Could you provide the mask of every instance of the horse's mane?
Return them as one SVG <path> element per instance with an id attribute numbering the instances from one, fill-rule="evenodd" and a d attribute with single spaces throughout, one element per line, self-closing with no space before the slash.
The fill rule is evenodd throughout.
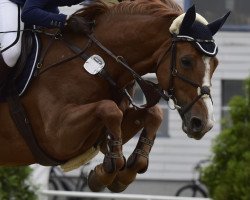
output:
<path id="1" fill-rule="evenodd" d="M 102 15 L 108 17 L 108 16 L 121 15 L 151 15 L 157 17 L 164 17 L 177 16 L 184 12 L 183 11 L 181 7 L 173 0 L 130 0 L 124 1 L 118 4 L 109 4 L 109 5 L 100 0 L 95 0 L 92 4 L 77 11 L 74 15 L 82 16 L 86 19 L 94 19 L 98 16 Z"/>

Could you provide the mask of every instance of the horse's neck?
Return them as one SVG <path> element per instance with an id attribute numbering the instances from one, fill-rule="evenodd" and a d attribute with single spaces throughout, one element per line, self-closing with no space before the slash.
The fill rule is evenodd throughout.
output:
<path id="1" fill-rule="evenodd" d="M 111 50 L 117 55 L 122 56 L 134 71 L 135 70 L 138 74 L 143 75 L 152 72 L 158 59 L 159 49 L 166 40 L 170 37 L 169 30 L 168 30 L 170 25 L 166 19 L 147 16 L 135 17 L 133 18 L 129 16 L 127 17 L 122 16 L 116 18 L 117 22 L 108 23 L 104 23 L 96 28 L 96 36 Z M 118 68 L 122 69 L 122 66 L 117 67 L 117 65 L 109 65 L 108 69 L 112 76 L 117 78 L 118 85 L 122 86 L 129 82 L 133 78 L 129 72 L 125 70 L 118 70 Z M 109 30 L 105 32 L 103 30 Z"/>

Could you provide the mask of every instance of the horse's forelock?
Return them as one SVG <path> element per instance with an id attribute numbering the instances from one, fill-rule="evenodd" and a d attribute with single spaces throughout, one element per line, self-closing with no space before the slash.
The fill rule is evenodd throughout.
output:
<path id="1" fill-rule="evenodd" d="M 158 17 L 173 16 L 173 15 L 177 16 L 184 12 L 182 10 L 181 8 L 177 3 L 172 0 L 148 0 L 124 1 L 118 4 L 109 4 L 109 5 L 100 0 L 96 0 L 91 4 L 90 5 L 79 10 L 75 13 L 73 14 L 76 15 L 81 16 L 88 19 L 94 19 L 98 16 L 103 15 L 101 14 L 106 14 L 106 16 L 110 16 L 122 14 L 126 14 L 130 15 L 137 14 L 148 15 L 152 15 Z"/>

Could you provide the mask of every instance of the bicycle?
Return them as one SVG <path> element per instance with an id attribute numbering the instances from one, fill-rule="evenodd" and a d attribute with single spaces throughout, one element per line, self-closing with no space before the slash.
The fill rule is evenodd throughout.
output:
<path id="1" fill-rule="evenodd" d="M 208 162 L 208 160 L 203 160 L 199 162 L 195 165 L 195 166 L 193 170 L 193 178 L 191 181 L 191 183 L 182 187 L 176 192 L 175 196 L 196 197 L 208 197 L 208 194 L 206 190 L 204 185 L 201 183 L 200 178 L 200 173 L 199 173 L 201 168 L 203 164 Z"/>
<path id="2" fill-rule="evenodd" d="M 49 179 L 49 188 L 52 190 L 72 191 L 83 191 L 87 189 L 88 187 L 88 181 L 87 179 L 88 175 L 88 171 L 83 167 L 80 168 L 80 174 L 81 175 L 77 176 L 76 180 L 71 177 L 67 176 L 59 167 L 55 166 L 54 165 L 51 169 Z M 58 197 L 54 197 L 50 199 L 53 200 L 60 200 L 62 199 Z M 66 198 L 72 200 L 73 200 L 78 198 Z"/>

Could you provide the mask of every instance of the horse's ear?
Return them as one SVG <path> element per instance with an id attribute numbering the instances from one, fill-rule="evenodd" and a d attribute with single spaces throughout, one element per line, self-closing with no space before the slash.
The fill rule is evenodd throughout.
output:
<path id="1" fill-rule="evenodd" d="M 227 19 L 231 12 L 229 11 L 227 14 L 213 22 L 207 25 L 210 30 L 213 36 L 214 35 L 218 32 L 218 31 L 223 25 Z"/>
<path id="2" fill-rule="evenodd" d="M 184 31 L 190 28 L 193 24 L 196 18 L 195 4 L 194 6 L 193 4 L 193 6 L 189 8 L 185 14 L 184 18 L 182 22 L 182 24 L 180 28 L 180 32 Z"/>

